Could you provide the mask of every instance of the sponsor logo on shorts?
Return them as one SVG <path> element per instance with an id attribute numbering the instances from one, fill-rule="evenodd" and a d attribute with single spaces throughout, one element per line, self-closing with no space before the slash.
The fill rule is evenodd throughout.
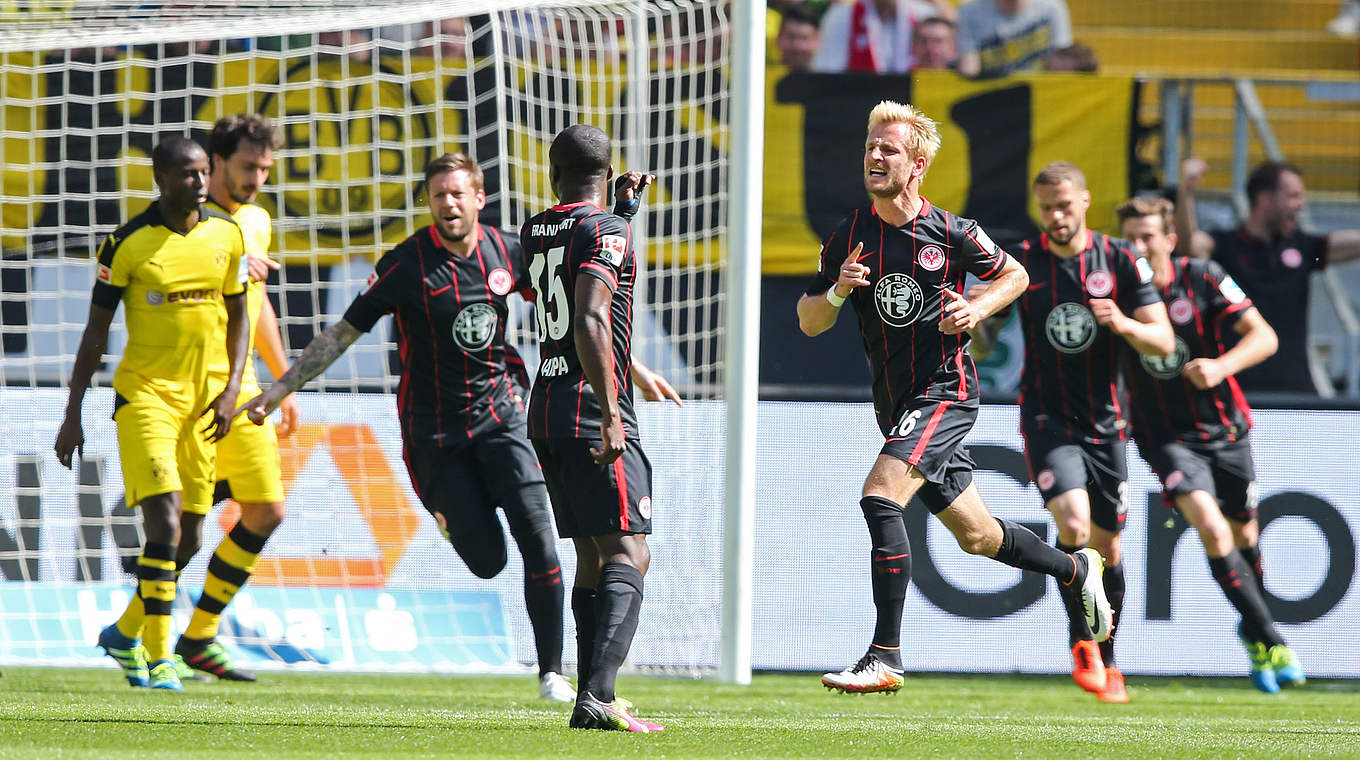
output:
<path id="1" fill-rule="evenodd" d="M 1183 339 L 1176 337 L 1174 351 L 1169 355 L 1164 357 L 1139 354 L 1140 362 L 1146 371 L 1154 377 L 1165 380 L 1178 376 L 1190 358 L 1190 349 Z"/>
<path id="2" fill-rule="evenodd" d="M 1042 491 L 1047 491 L 1055 486 L 1056 478 L 1054 472 L 1050 469 L 1044 469 L 1038 473 L 1035 481 L 1038 488 Z"/>
<path id="3" fill-rule="evenodd" d="M 939 246 L 933 245 L 927 245 L 918 253 L 918 262 L 920 266 L 928 271 L 936 271 L 940 269 L 944 266 L 946 259 L 944 252 Z"/>
<path id="4" fill-rule="evenodd" d="M 645 519 L 650 519 L 652 515 L 652 504 L 650 496 L 643 496 L 638 503 L 638 510 L 640 515 Z"/>
<path id="5" fill-rule="evenodd" d="M 1291 247 L 1283 250 L 1280 255 L 1281 262 L 1287 267 L 1293 269 L 1299 268 L 1303 262 L 1303 254 L 1296 248 Z"/>
<path id="6" fill-rule="evenodd" d="M 905 274 L 893 273 L 882 278 L 876 285 L 874 291 L 874 299 L 878 313 L 885 324 L 894 327 L 907 327 L 916 321 L 922 312 L 923 300 L 922 290 L 915 280 Z"/>
<path id="7" fill-rule="evenodd" d="M 494 336 L 499 318 L 495 308 L 485 303 L 475 303 L 466 307 L 455 317 L 451 333 L 459 347 L 466 351 L 474 352 L 483 350 L 490 344 Z"/>
<path id="8" fill-rule="evenodd" d="M 1080 352 L 1091 345 L 1096 335 L 1097 323 L 1092 313 L 1082 304 L 1070 302 L 1060 304 L 1051 311 L 1045 321 L 1045 332 L 1050 343 L 1060 352 L 1071 354 Z"/>
<path id="9" fill-rule="evenodd" d="M 1085 282 L 1087 291 L 1094 297 L 1104 297 L 1109 295 L 1113 289 L 1113 279 L 1109 272 L 1101 270 L 1097 270 L 1088 274 Z"/>
<path id="10" fill-rule="evenodd" d="M 513 286 L 513 279 L 508 271 L 502 268 L 498 268 L 493 270 L 488 274 L 487 283 L 490 290 L 497 295 L 505 295 L 509 293 Z"/>
<path id="11" fill-rule="evenodd" d="M 1173 470 L 1166 478 L 1164 482 L 1164 488 L 1168 490 L 1174 489 L 1184 481 L 1184 473 L 1179 470 Z"/>
<path id="12" fill-rule="evenodd" d="M 1194 310 L 1193 306 L 1189 300 L 1183 297 L 1178 297 L 1168 306 L 1168 313 L 1172 321 L 1177 324 L 1183 325 L 1189 323 L 1193 318 L 1194 314 Z"/>

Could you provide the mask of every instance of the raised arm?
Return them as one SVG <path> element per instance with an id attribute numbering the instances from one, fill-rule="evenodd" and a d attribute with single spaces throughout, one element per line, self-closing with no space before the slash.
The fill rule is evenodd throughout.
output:
<path id="1" fill-rule="evenodd" d="M 868 276 L 871 269 L 857 261 L 863 250 L 863 244 L 859 243 L 840 267 L 837 281 L 832 287 L 820 294 L 803 294 L 797 304 L 800 329 L 808 336 L 815 336 L 829 329 L 835 324 L 844 301 L 856 287 L 869 286 Z"/>
<path id="2" fill-rule="evenodd" d="M 1181 167 L 1181 180 L 1178 187 L 1174 213 L 1174 220 L 1177 234 L 1176 255 L 1205 259 L 1210 258 L 1214 247 L 1214 242 L 1212 237 L 1198 228 L 1196 194 L 1207 168 L 1207 163 L 1201 159 L 1192 157 L 1185 160 Z"/>

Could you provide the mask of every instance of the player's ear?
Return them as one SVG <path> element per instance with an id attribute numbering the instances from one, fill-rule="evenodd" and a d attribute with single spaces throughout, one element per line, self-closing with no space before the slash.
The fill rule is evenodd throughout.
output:
<path id="1" fill-rule="evenodd" d="M 476 195 L 476 206 L 478 210 L 484 209 L 486 204 L 486 195 L 484 189 L 478 188 Z"/>
<path id="2" fill-rule="evenodd" d="M 613 179 L 615 172 L 612 162 L 608 169 L 606 178 L 606 182 Z"/>

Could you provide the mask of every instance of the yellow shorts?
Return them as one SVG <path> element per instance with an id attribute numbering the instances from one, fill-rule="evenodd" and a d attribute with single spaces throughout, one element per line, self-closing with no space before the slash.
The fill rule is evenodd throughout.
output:
<path id="1" fill-rule="evenodd" d="M 273 420 L 266 420 L 265 425 L 254 425 L 244 414 L 234 420 L 227 436 L 217 444 L 217 458 L 216 481 L 227 484 L 231 497 L 238 502 L 257 503 L 285 502 L 278 441 Z M 237 405 L 246 402 L 259 393 L 254 389 L 248 397 L 244 392 Z"/>
<path id="2" fill-rule="evenodd" d="M 182 511 L 206 516 L 212 509 L 216 448 L 204 440 L 198 415 L 197 398 L 179 394 L 161 393 L 149 389 L 124 396 L 120 394 L 115 402 L 114 419 L 117 425 L 119 450 L 127 503 L 134 507 L 147 497 L 174 492 L 182 493 Z"/>

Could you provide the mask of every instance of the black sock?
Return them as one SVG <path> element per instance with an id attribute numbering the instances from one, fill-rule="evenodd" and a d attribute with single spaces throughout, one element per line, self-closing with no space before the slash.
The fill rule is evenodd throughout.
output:
<path id="1" fill-rule="evenodd" d="M 994 517 L 1003 530 L 1002 543 L 994 559 L 1015 568 L 1040 572 L 1055 578 L 1061 587 L 1065 585 L 1079 587 L 1085 576 L 1079 563 L 1067 553 L 1048 545 L 1030 530 L 1016 523 Z"/>
<path id="2" fill-rule="evenodd" d="M 1263 597 L 1265 594 L 1265 590 L 1263 576 L 1263 566 L 1262 559 L 1258 544 L 1249 547 L 1238 549 L 1247 565 L 1252 569 L 1256 584 Z"/>
<path id="3" fill-rule="evenodd" d="M 564 594 L 560 566 L 555 565 L 549 569 L 536 572 L 525 567 L 524 596 L 527 610 L 535 640 L 540 676 L 549 672 L 562 672 L 563 622 L 563 610 Z"/>
<path id="4" fill-rule="evenodd" d="M 1106 641 L 1098 643 L 1104 665 L 1108 667 L 1115 667 L 1114 642 L 1114 637 L 1117 632 L 1126 590 L 1124 570 L 1122 563 L 1118 564 L 1105 566 L 1102 578 L 1105 591 L 1112 609 L 1112 624 L 1110 637 Z"/>
<path id="5" fill-rule="evenodd" d="M 577 666 L 578 684 L 584 684 L 588 678 L 591 670 L 591 658 L 594 647 L 596 624 L 596 589 L 577 586 L 572 590 L 571 605 L 577 632 L 577 644 L 578 662 Z"/>
<path id="6" fill-rule="evenodd" d="M 1263 642 L 1268 646 L 1283 644 L 1283 640 L 1276 629 L 1262 595 L 1253 580 L 1251 570 L 1246 561 L 1235 548 L 1223 558 L 1208 558 L 1211 572 L 1229 600 L 1242 616 L 1244 632 L 1250 641 Z"/>
<path id="7" fill-rule="evenodd" d="M 910 580 L 911 566 L 910 545 L 903 518 L 903 507 L 889 500 L 874 496 L 866 496 L 859 502 L 871 535 L 871 579 L 873 600 L 876 610 L 876 621 L 872 644 L 879 659 L 889 666 L 901 669 L 900 634 L 904 602 Z"/>
<path id="8" fill-rule="evenodd" d="M 1086 618 L 1085 607 L 1082 601 L 1081 590 L 1082 583 L 1075 582 L 1076 575 L 1080 574 L 1083 582 L 1085 577 L 1084 573 L 1073 573 L 1074 582 L 1064 583 L 1062 578 L 1058 578 L 1058 589 L 1069 619 L 1069 647 L 1080 641 L 1094 639 Z M 1079 545 L 1067 545 L 1059 541 L 1053 549 L 1078 562 L 1079 566 L 1084 567 L 1073 555 L 1083 547 Z"/>
<path id="9" fill-rule="evenodd" d="M 643 576 L 637 568 L 618 562 L 605 563 L 601 571 L 596 601 L 597 614 L 595 643 L 592 653 L 591 672 L 584 689 L 598 699 L 607 703 L 615 700 L 615 683 L 618 671 L 626 659 L 638 622 L 643 596 Z"/>

